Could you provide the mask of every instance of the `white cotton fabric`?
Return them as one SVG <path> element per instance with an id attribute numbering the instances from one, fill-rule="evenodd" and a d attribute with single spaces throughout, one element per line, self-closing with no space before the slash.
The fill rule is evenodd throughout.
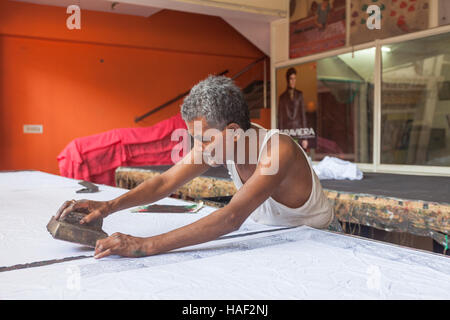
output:
<path id="1" fill-rule="evenodd" d="M 247 221 L 238 233 L 258 230 L 262 233 L 212 241 L 194 246 L 178 249 L 168 253 L 142 258 L 125 258 L 112 256 L 97 260 L 92 257 L 45 266 L 0 272 L 0 300 L 9 299 L 450 299 L 450 259 L 444 256 L 371 240 L 311 228 L 306 226 L 280 231 L 271 231 L 261 225 Z M 0 173 L 0 266 L 82 255 L 92 255 L 92 249 L 53 239 L 44 228 L 50 217 L 64 200 L 80 195 L 74 192 L 82 187 L 74 180 L 39 172 L 18 172 L 14 173 Z M 104 223 L 104 228 L 108 233 L 119 231 L 140 236 L 157 234 L 194 221 L 214 210 L 206 206 L 197 214 L 137 214 L 125 210 L 109 217 Z M 101 192 L 82 196 L 94 199 L 108 199 L 128 190 L 99 185 Z M 179 204 L 185 201 L 166 198 L 160 203 Z"/>
<path id="2" fill-rule="evenodd" d="M 317 175 L 320 180 L 332 179 L 337 180 L 346 180 L 344 179 L 353 180 L 360 180 L 363 178 L 363 174 L 361 170 L 354 163 L 337 158 L 328 156 L 324 156 L 326 157 L 317 164 L 312 166 Z"/>
<path id="3" fill-rule="evenodd" d="M 93 249 L 73 243 L 53 239 L 46 229 L 47 223 L 64 201 L 73 199 L 110 200 L 127 192 L 129 190 L 98 184 L 100 192 L 80 194 L 74 192 L 85 187 L 78 184 L 78 180 L 71 179 L 51 174 L 35 171 L 21 171 L 19 172 L 0 172 L 0 267 L 76 256 L 93 255 Z M 134 213 L 130 212 L 132 208 L 116 212 L 103 220 L 103 230 L 110 235 L 116 231 L 135 236 L 146 237 L 164 233 L 191 223 L 213 212 L 216 208 L 205 206 L 198 213 L 190 214 L 156 213 Z M 272 228 L 254 222 L 248 219 L 235 234 L 248 231 L 265 230 Z M 172 198 L 165 198 L 154 203 L 161 204 L 175 205 L 192 204 L 186 201 Z"/>
<path id="4" fill-rule="evenodd" d="M 361 238 L 334 233 L 303 226 L 285 231 L 274 231 L 236 238 L 220 240 L 177 250 L 170 253 L 142 258 L 119 258 L 113 256 L 98 260 L 91 258 L 46 266 L 0 273 L 0 299 L 184 299 L 230 299 L 234 300 L 269 299 L 450 299 L 450 261 L 447 257 Z"/>

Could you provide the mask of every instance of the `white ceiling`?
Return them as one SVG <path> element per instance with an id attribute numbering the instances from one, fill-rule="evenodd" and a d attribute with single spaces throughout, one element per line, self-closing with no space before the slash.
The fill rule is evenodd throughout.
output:
<path id="1" fill-rule="evenodd" d="M 226 8 L 209 5 L 206 0 L 205 5 L 174 0 L 12 0 L 14 1 L 25 2 L 37 4 L 64 7 L 71 5 L 79 5 L 81 9 L 91 10 L 95 11 L 112 12 L 120 14 L 127 14 L 141 16 L 148 16 L 162 9 L 166 9 L 189 12 L 238 19 L 252 20 L 270 22 L 281 18 L 280 12 L 270 11 L 260 13 L 245 11 L 244 8 L 240 11 L 238 6 L 233 9 Z M 113 3 L 116 3 L 114 9 L 111 8 Z"/>
<path id="2" fill-rule="evenodd" d="M 120 14 L 125 14 L 139 16 L 148 17 L 163 9 L 155 7 L 132 4 L 124 3 L 120 3 L 112 9 L 112 1 L 104 0 L 15 0 L 13 1 L 25 2 L 44 5 L 57 6 L 62 7 L 66 7 L 70 5 L 77 5 L 83 10 L 90 10 L 95 11 L 108 12 Z"/>
<path id="3" fill-rule="evenodd" d="M 122 5 L 127 4 L 131 4 L 143 6 L 149 6 L 173 10 L 189 12 L 215 16 L 251 20 L 270 22 L 281 18 L 277 11 L 264 11 L 261 9 L 260 13 L 256 13 L 254 9 L 252 13 L 248 9 L 243 6 L 235 6 L 227 8 L 214 5 L 217 2 L 209 0 L 203 0 L 203 4 L 190 2 L 186 0 L 107 0 L 111 2 L 118 2 Z"/>
<path id="4" fill-rule="evenodd" d="M 270 21 L 281 18 L 274 13 L 268 14 L 259 14 L 251 12 L 227 9 L 212 6 L 189 3 L 172 0 L 68 0 L 13 0 L 15 1 L 32 3 L 37 4 L 64 7 L 71 5 L 79 5 L 81 9 L 139 16 L 148 17 L 163 9 L 167 9 L 209 15 L 222 17 L 228 23 L 268 56 L 270 51 Z M 112 3 L 116 3 L 113 10 Z"/>
<path id="5" fill-rule="evenodd" d="M 223 17 L 224 20 L 256 46 L 258 48 L 268 56 L 270 55 L 270 23 L 261 21 L 256 21 L 234 18 L 227 17 Z"/>

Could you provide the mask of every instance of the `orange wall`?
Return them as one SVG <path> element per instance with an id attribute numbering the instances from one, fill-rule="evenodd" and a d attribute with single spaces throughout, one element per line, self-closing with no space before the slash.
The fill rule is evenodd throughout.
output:
<path id="1" fill-rule="evenodd" d="M 220 18 L 167 10 L 163 10 L 148 18 L 81 10 L 81 30 L 67 30 L 65 22 L 68 16 L 66 8 L 37 5 L 12 1 L 0 0 L 0 170 L 33 169 L 59 174 L 56 156 L 73 138 L 89 135 L 116 128 L 150 126 L 179 112 L 181 100 L 135 125 L 134 118 L 187 90 L 209 74 L 229 69 L 231 76 L 264 54 Z M 237 83 L 242 86 L 260 78 L 262 72 L 256 68 L 239 79 Z M 23 134 L 23 124 L 43 124 L 43 134 Z"/>

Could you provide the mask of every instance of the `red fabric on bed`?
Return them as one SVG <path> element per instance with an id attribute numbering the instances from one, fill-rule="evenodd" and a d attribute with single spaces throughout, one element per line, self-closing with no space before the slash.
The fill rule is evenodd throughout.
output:
<path id="1" fill-rule="evenodd" d="M 173 164 L 171 158 L 172 150 L 175 146 L 179 148 L 179 141 L 171 141 L 172 132 L 177 129 L 186 129 L 186 125 L 182 119 L 180 113 L 170 118 L 160 122 L 150 127 L 140 128 L 124 128 L 112 130 L 98 134 L 85 137 L 77 138 L 69 143 L 62 151 L 57 158 L 61 175 L 66 177 L 84 180 L 102 184 L 115 185 L 114 178 L 115 169 L 120 166 L 159 165 Z"/>

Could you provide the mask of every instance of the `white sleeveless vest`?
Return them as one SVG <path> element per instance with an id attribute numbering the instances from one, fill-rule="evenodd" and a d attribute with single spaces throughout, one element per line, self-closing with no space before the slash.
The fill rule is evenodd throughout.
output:
<path id="1" fill-rule="evenodd" d="M 297 144 L 302 151 L 308 162 L 312 177 L 312 190 L 308 199 L 301 207 L 295 208 L 290 208 L 283 204 L 276 201 L 271 197 L 267 199 L 257 208 L 253 211 L 250 217 L 254 221 L 262 224 L 280 226 L 294 226 L 307 225 L 314 228 L 327 228 L 333 219 L 334 215 L 333 207 L 324 193 L 321 186 L 320 181 L 314 171 L 307 155 L 303 148 Z M 236 166 L 233 160 L 227 160 L 227 169 L 237 189 L 241 188 L 243 184 L 236 169 Z M 285 134 L 276 129 L 268 130 L 262 143 L 259 152 L 258 159 L 266 143 L 273 134 Z M 263 128 L 257 125 L 259 128 Z"/>

